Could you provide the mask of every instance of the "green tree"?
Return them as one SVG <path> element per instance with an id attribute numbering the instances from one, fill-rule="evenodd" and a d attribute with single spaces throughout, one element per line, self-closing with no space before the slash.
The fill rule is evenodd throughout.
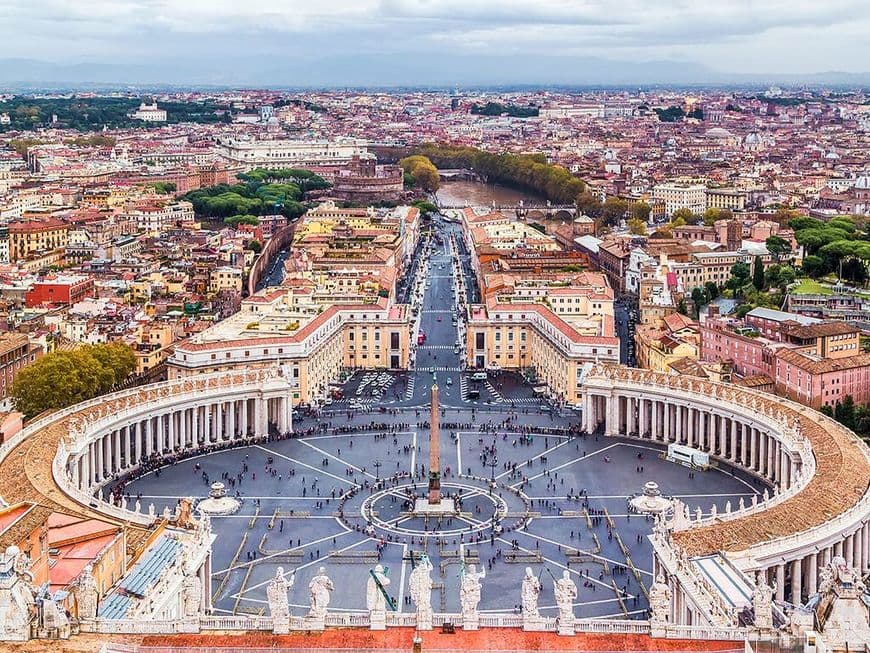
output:
<path id="1" fill-rule="evenodd" d="M 604 224 L 611 225 L 617 224 L 620 220 L 624 219 L 629 209 L 629 204 L 625 199 L 613 196 L 607 197 L 603 205 L 602 217 Z"/>
<path id="2" fill-rule="evenodd" d="M 842 403 L 838 401 L 835 405 L 833 418 L 851 430 L 855 430 L 855 405 L 852 395 L 847 395 L 844 399 Z"/>
<path id="3" fill-rule="evenodd" d="M 772 235 L 766 239 L 765 244 L 766 247 L 773 257 L 775 261 L 779 261 L 783 256 L 787 256 L 791 251 L 791 245 L 788 241 L 776 235 Z"/>
<path id="4" fill-rule="evenodd" d="M 410 174 L 414 180 L 414 185 L 428 192 L 433 192 L 438 189 L 440 182 L 440 176 L 436 167 L 429 158 L 421 155 L 416 155 L 404 158 L 398 162 L 404 172 Z"/>
<path id="5" fill-rule="evenodd" d="M 252 239 L 246 243 L 245 247 L 255 253 L 259 254 L 262 250 L 262 244 L 256 239 Z"/>
<path id="6" fill-rule="evenodd" d="M 427 217 L 432 214 L 438 212 L 438 207 L 431 202 L 424 200 L 417 200 L 411 204 L 419 209 L 420 213 L 423 217 Z"/>
<path id="7" fill-rule="evenodd" d="M 753 273 L 752 282 L 754 287 L 758 290 L 762 290 L 764 287 L 764 267 L 760 256 L 755 256 L 753 264 Z"/>
<path id="8" fill-rule="evenodd" d="M 630 208 L 631 218 L 644 222 L 648 222 L 651 211 L 651 206 L 645 202 L 632 202 Z"/>
<path id="9" fill-rule="evenodd" d="M 246 214 L 242 215 L 236 215 L 225 218 L 224 223 L 231 226 L 237 226 L 241 224 L 256 226 L 260 224 L 260 221 L 258 217 L 250 214 Z"/>
<path id="10" fill-rule="evenodd" d="M 691 210 L 687 208 L 683 207 L 673 212 L 672 217 L 672 222 L 676 222 L 678 220 L 682 220 L 682 225 L 688 224 L 692 224 L 695 217 Z"/>
<path id="11" fill-rule="evenodd" d="M 748 281 L 750 273 L 749 265 L 744 262 L 736 262 L 731 269 L 731 277 L 738 280 L 743 284 L 744 284 Z"/>
<path id="12" fill-rule="evenodd" d="M 821 277 L 826 271 L 825 261 L 820 256 L 810 255 L 804 258 L 802 262 L 802 269 L 807 275 L 813 278 Z"/>
<path id="13" fill-rule="evenodd" d="M 691 293 L 691 297 L 695 307 L 696 315 L 700 315 L 701 307 L 709 302 L 709 298 L 704 288 L 698 287 L 694 287 Z"/>
<path id="14" fill-rule="evenodd" d="M 165 195 L 167 194 L 174 193 L 177 189 L 176 183 L 172 182 L 166 182 L 160 181 L 153 184 L 154 189 L 156 193 Z"/>
<path id="15" fill-rule="evenodd" d="M 638 235 L 647 235 L 646 223 L 642 220 L 638 218 L 632 218 L 627 222 L 628 229 L 631 234 Z"/>
<path id="16" fill-rule="evenodd" d="M 122 344 L 84 346 L 70 351 L 52 352 L 21 370 L 13 383 L 10 395 L 17 409 L 30 418 L 49 410 L 56 410 L 92 398 L 109 391 L 117 384 L 126 379 L 136 366 L 135 356 L 130 348 Z"/>
<path id="17" fill-rule="evenodd" d="M 709 281 L 705 283 L 705 290 L 711 301 L 715 299 L 720 295 L 719 289 L 715 282 Z"/>

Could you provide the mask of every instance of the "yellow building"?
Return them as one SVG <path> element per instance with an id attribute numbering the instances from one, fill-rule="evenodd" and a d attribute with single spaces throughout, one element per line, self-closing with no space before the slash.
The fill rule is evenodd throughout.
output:
<path id="1" fill-rule="evenodd" d="M 214 269 L 209 276 L 209 292 L 215 294 L 223 290 L 227 290 L 241 293 L 243 282 L 243 277 L 241 268 L 225 266 Z"/>
<path id="2" fill-rule="evenodd" d="M 700 333 L 698 323 L 679 313 L 673 313 L 662 319 L 658 325 L 646 324 L 638 325 L 635 331 L 636 357 L 638 367 L 660 372 L 668 372 L 672 363 L 683 359 L 698 360 L 700 353 Z"/>
<path id="3" fill-rule="evenodd" d="M 27 257 L 33 253 L 50 251 L 65 248 L 68 244 L 70 225 L 54 218 L 49 218 L 42 220 L 22 221 L 14 222 L 9 225 L 9 253 L 10 261 L 14 262 Z"/>
<path id="4" fill-rule="evenodd" d="M 360 368 L 377 369 L 408 369 L 412 321 L 406 305 L 389 305 L 387 297 L 370 304 L 335 304 L 326 306 L 303 302 L 288 288 L 259 293 L 244 300 L 240 312 L 176 345 L 168 361 L 168 378 L 173 379 L 190 375 L 243 368 L 254 369 L 283 364 L 292 380 L 294 404 L 308 404 L 329 396 L 330 384 L 338 380 L 343 370 Z"/>

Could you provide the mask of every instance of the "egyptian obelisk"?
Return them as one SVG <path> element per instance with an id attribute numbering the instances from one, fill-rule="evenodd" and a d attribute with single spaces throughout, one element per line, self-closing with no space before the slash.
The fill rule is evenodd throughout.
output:
<path id="1" fill-rule="evenodd" d="M 436 380 L 433 374 L 433 384 L 431 388 L 430 429 L 429 456 L 429 476 L 428 501 L 429 505 L 438 505 L 441 503 L 440 484 L 440 441 L 439 418 L 439 391 Z"/>

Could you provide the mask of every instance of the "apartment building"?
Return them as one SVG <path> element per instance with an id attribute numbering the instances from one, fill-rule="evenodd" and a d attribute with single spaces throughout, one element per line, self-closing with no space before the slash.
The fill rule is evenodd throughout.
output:
<path id="1" fill-rule="evenodd" d="M 35 253 L 55 250 L 67 247 L 70 224 L 54 218 L 46 218 L 38 220 L 16 221 L 9 224 L 9 260 L 13 262 L 27 257 Z"/>
<path id="2" fill-rule="evenodd" d="M 669 182 L 655 185 L 652 190 L 652 197 L 664 202 L 666 215 L 673 215 L 675 211 L 682 209 L 689 209 L 693 213 L 702 214 L 708 206 L 706 197 L 707 187 L 702 184 Z"/>
<path id="3" fill-rule="evenodd" d="M 729 361 L 736 373 L 744 377 L 761 376 L 767 377 L 776 393 L 814 408 L 834 405 L 850 394 L 856 403 L 870 402 L 870 355 L 861 352 L 859 329 L 843 322 L 830 322 L 770 309 L 755 308 L 742 321 L 713 317 L 707 319 L 702 326 L 702 359 L 709 361 Z"/>

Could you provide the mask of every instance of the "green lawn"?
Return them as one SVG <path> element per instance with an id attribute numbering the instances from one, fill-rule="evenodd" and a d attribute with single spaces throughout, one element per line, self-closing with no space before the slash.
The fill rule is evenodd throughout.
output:
<path id="1" fill-rule="evenodd" d="M 831 287 L 827 285 L 823 285 L 817 281 L 809 278 L 805 278 L 800 280 L 799 284 L 791 290 L 792 293 L 797 294 L 808 294 L 831 295 L 832 291 Z"/>

